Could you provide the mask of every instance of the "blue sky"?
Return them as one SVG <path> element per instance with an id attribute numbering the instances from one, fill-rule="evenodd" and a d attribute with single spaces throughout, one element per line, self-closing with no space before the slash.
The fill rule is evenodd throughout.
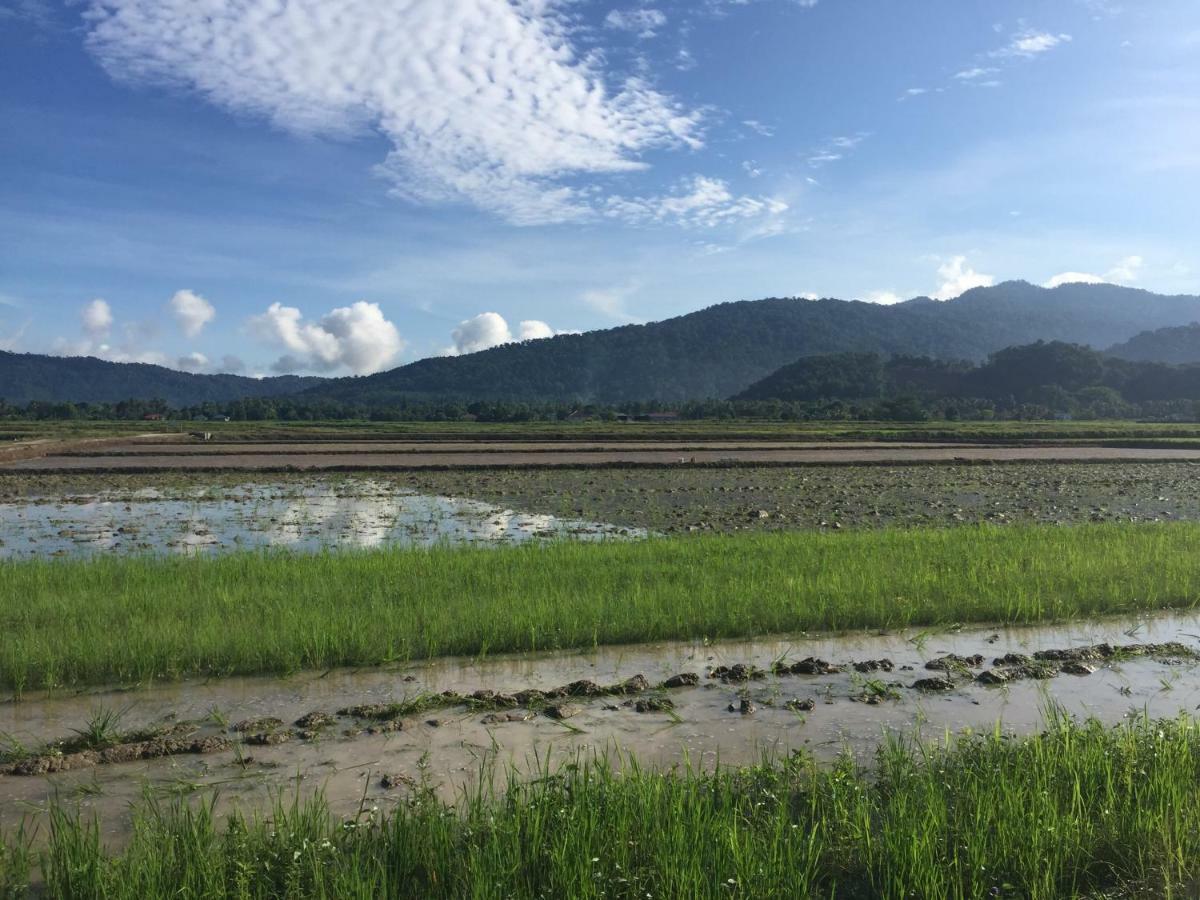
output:
<path id="1" fill-rule="evenodd" d="M 1007 279 L 1115 281 L 1165 292 L 1200 293 L 1200 9 L 1194 0 L 1043 0 L 1036 2 L 937 0 L 669 0 L 619 3 L 551 0 L 0 0 L 0 348 L 152 361 L 199 371 L 365 373 L 445 352 L 468 352 L 508 340 L 666 318 L 726 300 L 815 295 L 889 302 L 918 295 L 950 298 L 968 287 Z"/>

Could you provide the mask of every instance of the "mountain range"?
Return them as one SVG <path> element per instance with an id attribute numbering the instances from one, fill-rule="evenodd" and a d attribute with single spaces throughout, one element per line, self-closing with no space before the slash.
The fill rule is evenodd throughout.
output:
<path id="1" fill-rule="evenodd" d="M 1114 349 L 1114 353 L 1154 353 L 1197 336 L 1179 327 L 1200 321 L 1200 296 L 1168 296 L 1109 284 L 1069 284 L 1050 289 L 1013 281 L 970 290 L 950 302 L 923 297 L 888 306 L 856 301 L 780 298 L 724 303 L 667 320 L 510 344 L 463 356 L 429 358 L 370 376 L 328 379 L 289 376 L 259 380 L 230 375 L 193 375 L 150 365 L 110 363 L 99 360 L 0 353 L 0 397 L 14 404 L 37 400 L 109 402 L 130 398 L 163 398 L 173 406 L 295 393 L 298 399 L 382 406 L 406 399 L 438 399 L 615 402 L 631 400 L 677 401 L 733 396 L 778 369 L 806 356 L 853 352 L 980 362 L 999 349 L 1045 339 Z M 1143 334 L 1168 329 L 1169 339 Z"/>
<path id="2" fill-rule="evenodd" d="M 115 403 L 131 399 L 159 399 L 176 408 L 209 402 L 224 403 L 241 398 L 278 396 L 297 393 L 325 380 L 320 378 L 290 375 L 258 379 L 230 374 L 193 374 L 145 363 L 115 363 L 92 357 L 61 357 L 0 351 L 0 400 L 21 406 L 32 401 L 90 403 Z"/>

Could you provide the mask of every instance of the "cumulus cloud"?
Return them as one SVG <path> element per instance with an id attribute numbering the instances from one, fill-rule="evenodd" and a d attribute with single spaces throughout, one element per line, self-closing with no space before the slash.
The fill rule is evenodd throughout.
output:
<path id="1" fill-rule="evenodd" d="M 115 320 L 111 307 L 105 300 L 97 298 L 86 304 L 80 311 L 81 328 L 83 335 L 82 339 L 57 338 L 52 345 L 52 353 L 63 356 L 90 356 L 112 362 L 131 363 L 145 363 L 167 366 L 171 361 L 163 352 L 145 349 L 146 342 L 155 336 L 156 330 L 152 322 L 125 322 L 120 330 L 121 336 L 116 344 L 110 342 L 110 334 L 114 329 Z"/>
<path id="2" fill-rule="evenodd" d="M 241 374 L 245 371 L 246 366 L 243 360 L 235 355 L 226 354 L 222 358 L 220 368 L 221 372 L 229 374 Z"/>
<path id="3" fill-rule="evenodd" d="M 612 10 L 607 14 L 604 23 L 607 28 L 637 33 L 640 38 L 650 38 L 654 36 L 657 30 L 667 23 L 667 17 L 662 11 L 651 8 L 640 9 Z"/>
<path id="4" fill-rule="evenodd" d="M 344 368 L 357 375 L 369 374 L 385 369 L 402 351 L 405 344 L 394 324 L 387 320 L 378 304 L 359 301 L 348 307 L 334 309 L 318 322 L 305 322 L 300 309 L 275 302 L 264 314 L 250 318 L 249 324 L 251 332 L 261 339 L 283 348 L 288 352 L 271 366 L 277 372 L 312 370 L 326 372 Z"/>
<path id="5" fill-rule="evenodd" d="M 659 223 L 671 223 L 689 227 L 710 227 L 755 218 L 780 216 L 788 210 L 788 204 L 777 198 L 768 197 L 738 196 L 732 193 L 726 181 L 698 175 L 679 183 L 674 193 L 644 197 L 610 197 L 605 211 L 607 216 L 636 224 Z"/>
<path id="6" fill-rule="evenodd" d="M 1054 288 L 1066 284 L 1073 284 L 1077 283 L 1090 284 L 1097 284 L 1104 283 L 1105 279 L 1101 276 L 1089 273 L 1077 272 L 1064 272 L 1054 276 L 1044 283 L 1043 287 L 1050 288 Z"/>
<path id="7" fill-rule="evenodd" d="M 902 302 L 902 297 L 895 292 L 890 290 L 876 290 L 867 293 L 863 299 L 869 302 L 884 305 L 891 305 Z"/>
<path id="8" fill-rule="evenodd" d="M 222 109 L 266 118 L 284 129 L 307 134 L 352 134 L 378 128 L 393 146 L 379 170 L 398 195 L 421 202 L 465 201 L 521 224 L 573 221 L 593 214 L 594 186 L 579 185 L 578 177 L 643 169 L 642 154 L 652 149 L 700 145 L 700 115 L 636 77 L 611 84 L 602 68 L 603 54 L 576 52 L 567 20 L 571 0 L 408 0 L 383 4 L 375 0 L 205 0 L 86 0 L 87 46 L 116 80 L 191 89 Z"/>
<path id="9" fill-rule="evenodd" d="M 445 355 L 457 356 L 477 352 L 513 342 L 548 338 L 559 334 L 548 324 L 539 320 L 524 320 L 519 323 L 515 337 L 506 319 L 497 312 L 485 312 L 461 322 L 451 333 L 453 345 L 444 351 Z"/>
<path id="10" fill-rule="evenodd" d="M 1114 284 L 1127 284 L 1137 281 L 1139 270 L 1145 265 L 1142 256 L 1132 255 L 1126 257 L 1121 260 L 1103 275 L 1099 275 L 1091 273 L 1070 271 L 1057 274 L 1043 284 L 1048 288 L 1054 288 L 1064 284 L 1078 283 L 1091 284 L 1109 283 Z"/>
<path id="11" fill-rule="evenodd" d="M 1031 58 L 1047 52 L 1059 46 L 1072 40 L 1072 36 L 1068 34 L 1057 34 L 1031 29 L 1026 29 L 1014 35 L 1008 44 L 994 51 L 990 55 L 994 58 L 1010 58 L 1014 57 Z"/>
<path id="12" fill-rule="evenodd" d="M 934 300 L 949 300 L 957 297 L 966 291 L 978 287 L 988 287 L 995 284 L 994 276 L 979 273 L 968 266 L 965 256 L 956 256 L 939 266 L 937 272 L 941 281 L 939 287 L 932 296 Z"/>
<path id="13" fill-rule="evenodd" d="M 216 315 L 215 309 L 209 301 L 190 290 L 185 289 L 177 292 L 169 302 L 170 309 L 184 334 L 190 338 L 197 337 L 208 323 L 212 322 Z"/>
<path id="14" fill-rule="evenodd" d="M 114 320 L 110 305 L 104 300 L 97 298 L 84 306 L 81 312 L 81 317 L 84 333 L 93 340 L 101 340 L 108 335 L 112 327 Z"/>
<path id="15" fill-rule="evenodd" d="M 206 371 L 209 367 L 210 363 L 208 357 L 196 351 L 176 359 L 176 368 L 186 372 L 199 373 Z"/>

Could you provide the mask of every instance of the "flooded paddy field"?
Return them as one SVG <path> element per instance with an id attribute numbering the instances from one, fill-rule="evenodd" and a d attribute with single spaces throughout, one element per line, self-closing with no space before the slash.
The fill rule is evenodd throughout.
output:
<path id="1" fill-rule="evenodd" d="M 330 483 L 312 479 L 270 483 L 240 482 L 223 485 L 162 486 L 129 485 L 127 489 L 68 490 L 40 496 L 15 499 L 0 497 L 0 559 L 75 556 L 103 553 L 142 554 L 221 552 L 270 548 L 312 553 L 325 549 L 365 549 L 387 546 L 415 546 L 439 544 L 510 544 L 533 540 L 628 538 L 645 537 L 644 530 L 514 510 L 471 499 L 419 494 L 394 482 L 357 478 Z"/>
<path id="2" fill-rule="evenodd" d="M 532 467 L 662 467 L 758 465 L 809 466 L 1041 462 L 1063 461 L 1132 463 L 1162 461 L 1200 461 L 1200 447 L 1131 448 L 1072 444 L 1025 446 L 888 445 L 834 446 L 707 446 L 702 443 L 649 445 L 644 447 L 573 447 L 569 444 L 533 444 L 506 450 L 495 447 L 463 447 L 457 443 L 443 449 L 437 442 L 385 451 L 370 442 L 347 443 L 336 450 L 323 443 L 277 445 L 273 451 L 266 445 L 228 443 L 209 446 L 199 443 L 159 448 L 131 443 L 93 452 L 53 451 L 40 457 L 4 463 L 3 472 L 147 472 L 181 470 L 202 471 L 235 470 L 265 472 L 298 470 L 373 471 L 471 468 L 499 470 Z"/>
<path id="3" fill-rule="evenodd" d="M 596 649 L 585 653 L 440 660 L 404 667 L 300 674 L 290 678 L 232 678 L 130 691 L 93 690 L 0 703 L 0 829 L 39 818 L 57 801 L 100 815 L 106 839 L 120 841 L 129 826 L 130 805 L 144 797 L 218 797 L 218 809 L 265 809 L 277 791 L 322 792 L 336 812 L 351 816 L 363 801 L 385 807 L 403 802 L 419 783 L 449 800 L 480 777 L 481 764 L 533 774 L 548 761 L 567 762 L 581 754 L 629 752 L 651 768 L 738 766 L 802 750 L 828 762 L 848 751 L 866 765 L 888 735 L 930 740 L 996 728 L 1019 735 L 1042 729 L 1047 717 L 1063 713 L 1113 724 L 1134 716 L 1173 717 L 1200 705 L 1200 616 L 1177 614 L 1032 628 L 983 628 L 837 636 L 802 635 L 720 643 L 692 642 Z M 107 749 L 79 749 L 80 736 L 95 733 L 105 711 Z"/>
<path id="4" fill-rule="evenodd" d="M 278 473 L 251 481 L 239 473 L 74 474 L 0 473 L 0 555 L 26 555 L 119 545 L 123 550 L 204 547 L 367 547 L 396 542 L 420 543 L 438 539 L 515 541 L 527 536 L 640 536 L 645 533 L 729 532 L 971 524 L 1200 521 L 1200 468 L 1190 462 L 1101 465 L 1054 463 L 944 466 L 671 468 L 667 469 L 532 469 L 316 475 Z"/>

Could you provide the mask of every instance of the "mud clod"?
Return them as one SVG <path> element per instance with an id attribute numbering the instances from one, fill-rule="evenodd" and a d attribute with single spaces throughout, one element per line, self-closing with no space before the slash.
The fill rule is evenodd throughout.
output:
<path id="1" fill-rule="evenodd" d="M 709 678 L 718 679 L 724 683 L 743 683 L 750 680 L 760 680 L 765 678 L 768 673 L 754 665 L 739 663 L 732 666 L 720 666 L 713 668 L 709 671 Z"/>
<path id="2" fill-rule="evenodd" d="M 159 738 L 116 745 L 100 751 L 91 750 L 67 754 L 49 754 L 32 757 L 0 767 L 0 774 L 23 776 L 39 776 L 92 767 L 102 764 L 112 764 L 154 759 L 177 755 L 195 755 L 215 753 L 230 749 L 233 745 L 228 739 L 217 737 L 198 739 Z"/>
<path id="3" fill-rule="evenodd" d="M 611 693 L 626 695 L 645 692 L 652 687 L 642 674 L 638 674 L 626 680 L 612 689 Z"/>
<path id="4" fill-rule="evenodd" d="M 951 653 L 925 663 L 925 669 L 932 671 L 959 672 L 981 667 L 984 663 L 984 657 L 980 654 L 965 657 Z"/>
<path id="5" fill-rule="evenodd" d="M 743 715 L 749 715 L 754 714 L 757 710 L 757 706 L 748 698 L 742 698 L 739 703 L 735 704 L 731 703 L 728 707 L 729 712 L 738 712 Z"/>
<path id="6" fill-rule="evenodd" d="M 284 723 L 281 719 L 273 717 L 259 717 L 238 722 L 232 726 L 232 730 L 239 733 L 272 731 L 283 727 Z"/>
<path id="7" fill-rule="evenodd" d="M 700 681 L 699 675 L 692 673 L 682 673 L 673 676 L 662 683 L 662 687 L 666 689 L 675 689 L 698 685 Z"/>
<path id="8" fill-rule="evenodd" d="M 555 704 L 547 707 L 545 713 L 549 718 L 557 720 L 565 720 L 576 716 L 583 712 L 583 707 L 577 704 L 565 703 L 560 704 Z"/>
<path id="9" fill-rule="evenodd" d="M 1080 661 L 1071 661 L 1064 664 L 1061 671 L 1065 674 L 1080 676 L 1086 676 L 1092 674 L 1097 671 L 1097 667 L 1088 663 Z"/>
<path id="10" fill-rule="evenodd" d="M 481 720 L 482 724 L 487 725 L 494 725 L 518 722 L 525 722 L 534 719 L 534 713 L 527 710 L 514 710 L 514 711 L 494 713 L 486 716 Z"/>
<path id="11" fill-rule="evenodd" d="M 653 696 L 649 697 L 640 698 L 630 704 L 636 713 L 643 713 L 663 712 L 675 709 L 675 703 L 668 698 L 664 697 Z"/>
<path id="12" fill-rule="evenodd" d="M 955 684 L 949 677 L 942 676 L 919 679 L 913 683 L 912 688 L 922 692 L 945 692 L 955 689 Z"/>
<path id="13" fill-rule="evenodd" d="M 867 673 L 879 671 L 890 672 L 895 668 L 894 663 L 889 659 L 884 658 L 876 660 L 866 660 L 853 663 L 853 667 L 856 672 L 863 673 Z"/>
<path id="14" fill-rule="evenodd" d="M 838 674 L 842 672 L 842 667 L 819 658 L 809 657 L 790 666 L 789 670 L 790 674 L 817 675 L 825 675 Z"/>
<path id="15" fill-rule="evenodd" d="M 417 781 L 410 776 L 398 772 L 393 774 L 386 774 L 382 776 L 380 783 L 383 788 L 389 790 L 397 789 L 402 787 L 413 788 L 417 787 Z"/>
<path id="16" fill-rule="evenodd" d="M 291 741 L 296 734 L 289 730 L 279 730 L 277 731 L 269 731 L 248 735 L 245 739 L 246 743 L 253 746 L 273 746 L 282 744 Z"/>
<path id="17" fill-rule="evenodd" d="M 303 716 L 295 721 L 295 726 L 302 729 L 313 731 L 333 726 L 336 722 L 335 716 L 321 711 L 314 711 Z"/>

